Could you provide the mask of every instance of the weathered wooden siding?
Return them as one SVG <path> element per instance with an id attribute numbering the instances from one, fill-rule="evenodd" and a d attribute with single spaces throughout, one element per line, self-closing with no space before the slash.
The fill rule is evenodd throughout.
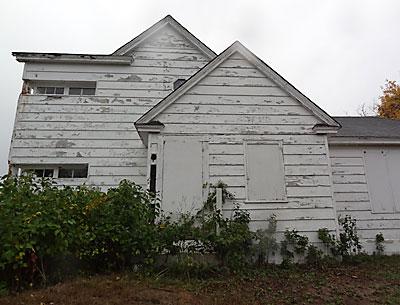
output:
<path id="1" fill-rule="evenodd" d="M 364 156 L 363 151 L 368 149 L 368 147 L 358 146 L 346 146 L 330 145 L 330 151 L 332 168 L 334 191 L 334 198 L 338 216 L 342 216 L 349 215 L 357 220 L 357 226 L 359 235 L 366 251 L 371 253 L 375 250 L 375 236 L 380 232 L 384 235 L 386 251 L 388 253 L 398 253 L 400 245 L 400 213 L 373 213 L 372 207 L 366 175 Z M 400 148 L 398 148 L 398 153 L 400 156 Z"/>
<path id="2" fill-rule="evenodd" d="M 22 79 L 30 81 L 96 81 L 96 95 L 92 97 L 80 97 L 68 96 L 58 97 L 43 95 L 20 95 L 10 152 L 10 164 L 38 164 L 89 163 L 89 184 L 101 186 L 105 188 L 117 185 L 119 181 L 125 178 L 133 180 L 142 185 L 146 184 L 147 150 L 142 143 L 133 124 L 142 115 L 172 91 L 174 81 L 179 78 L 188 78 L 207 63 L 208 59 L 170 26 L 165 26 L 162 31 L 149 38 L 129 53 L 135 58 L 131 66 L 90 65 L 74 64 L 52 64 L 26 63 Z M 82 180 L 69 179 L 62 181 L 71 185 L 82 183 Z"/>
<path id="3" fill-rule="evenodd" d="M 236 202 L 251 213 L 251 229 L 266 228 L 268 216 L 275 214 L 278 219 L 277 233 L 280 238 L 286 229 L 296 229 L 302 234 L 308 235 L 312 241 L 317 242 L 316 230 L 325 227 L 335 231 L 335 214 L 333 207 L 329 157 L 326 136 L 313 134 L 312 127 L 319 122 L 316 117 L 240 56 L 235 54 L 162 112 L 156 119 L 165 124 L 162 135 L 194 135 L 206 137 L 208 141 L 210 182 L 214 183 L 221 180 L 228 184 L 228 190 L 234 193 L 236 197 L 235 202 L 228 202 L 222 207 L 226 216 L 232 212 Z M 246 203 L 244 140 L 274 140 L 283 142 L 284 173 L 287 196 L 287 202 L 277 203 Z"/>

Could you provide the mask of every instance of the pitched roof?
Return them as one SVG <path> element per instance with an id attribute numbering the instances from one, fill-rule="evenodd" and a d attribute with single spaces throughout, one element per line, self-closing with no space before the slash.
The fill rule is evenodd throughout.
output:
<path id="1" fill-rule="evenodd" d="M 236 41 L 229 47 L 215 58 L 190 78 L 181 86 L 171 93 L 136 121 L 136 125 L 147 124 L 153 120 L 159 114 L 176 100 L 187 92 L 190 88 L 194 87 L 197 83 L 215 69 L 223 62 L 233 54 L 237 52 L 243 56 L 266 76 L 274 81 L 277 85 L 294 98 L 299 101 L 302 105 L 308 109 L 326 125 L 332 127 L 340 128 L 340 124 L 298 90 L 274 70 L 245 47 L 240 42 Z"/>
<path id="2" fill-rule="evenodd" d="M 383 138 L 395 138 L 400 139 L 400 120 L 395 120 L 377 117 L 354 117 L 348 116 L 344 117 L 333 117 L 343 126 L 333 137 L 360 137 Z"/>
<path id="3" fill-rule="evenodd" d="M 122 46 L 112 53 L 112 55 L 124 55 L 142 42 L 149 37 L 165 27 L 165 26 L 169 25 L 173 28 L 201 51 L 205 55 L 210 59 L 214 58 L 217 54 L 192 34 L 184 27 L 171 16 L 168 15 L 162 19 L 146 30 Z"/>

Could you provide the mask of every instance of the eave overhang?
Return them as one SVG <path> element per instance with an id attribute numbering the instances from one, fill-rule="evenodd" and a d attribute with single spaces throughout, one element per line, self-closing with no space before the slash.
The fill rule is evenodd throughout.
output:
<path id="1" fill-rule="evenodd" d="M 135 126 L 142 141 L 147 148 L 148 145 L 148 135 L 151 133 L 160 133 L 164 127 L 164 124 L 158 121 L 153 121 L 145 124 L 135 123 Z"/>
<path id="2" fill-rule="evenodd" d="M 18 62 L 48 63 L 63 63 L 86 64 L 94 64 L 117 65 L 131 65 L 133 61 L 133 56 L 108 55 L 92 54 L 81 54 L 59 53 L 47 53 L 25 52 L 12 52 L 13 57 L 14 55 Z"/>
<path id="3" fill-rule="evenodd" d="M 335 125 L 335 126 L 323 124 L 315 124 L 313 128 L 314 133 L 319 134 L 336 134 L 341 127 L 339 124 L 339 126 Z"/>
<path id="4" fill-rule="evenodd" d="M 379 137 L 342 137 L 332 136 L 328 138 L 328 144 L 337 145 L 343 145 L 347 146 L 356 145 L 400 145 L 400 138 L 395 138 L 385 137 L 387 138 Z"/>

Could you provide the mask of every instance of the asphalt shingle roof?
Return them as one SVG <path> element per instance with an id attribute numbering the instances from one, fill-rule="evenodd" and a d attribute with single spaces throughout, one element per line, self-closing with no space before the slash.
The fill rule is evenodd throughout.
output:
<path id="1" fill-rule="evenodd" d="M 343 126 L 342 127 L 335 136 L 338 137 L 371 137 L 394 138 L 400 138 L 400 120 L 395 120 L 377 117 L 353 117 L 348 116 L 344 117 L 332 117 Z"/>

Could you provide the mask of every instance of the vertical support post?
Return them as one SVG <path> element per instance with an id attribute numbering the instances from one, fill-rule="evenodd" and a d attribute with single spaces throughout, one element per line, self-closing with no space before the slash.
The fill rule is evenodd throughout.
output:
<path id="1" fill-rule="evenodd" d="M 222 204 L 223 200 L 222 195 L 223 195 L 222 190 L 222 188 L 216 188 L 216 210 L 218 210 L 222 212 Z M 220 232 L 219 228 L 219 225 L 217 223 L 216 228 L 216 233 L 218 236 Z"/>

